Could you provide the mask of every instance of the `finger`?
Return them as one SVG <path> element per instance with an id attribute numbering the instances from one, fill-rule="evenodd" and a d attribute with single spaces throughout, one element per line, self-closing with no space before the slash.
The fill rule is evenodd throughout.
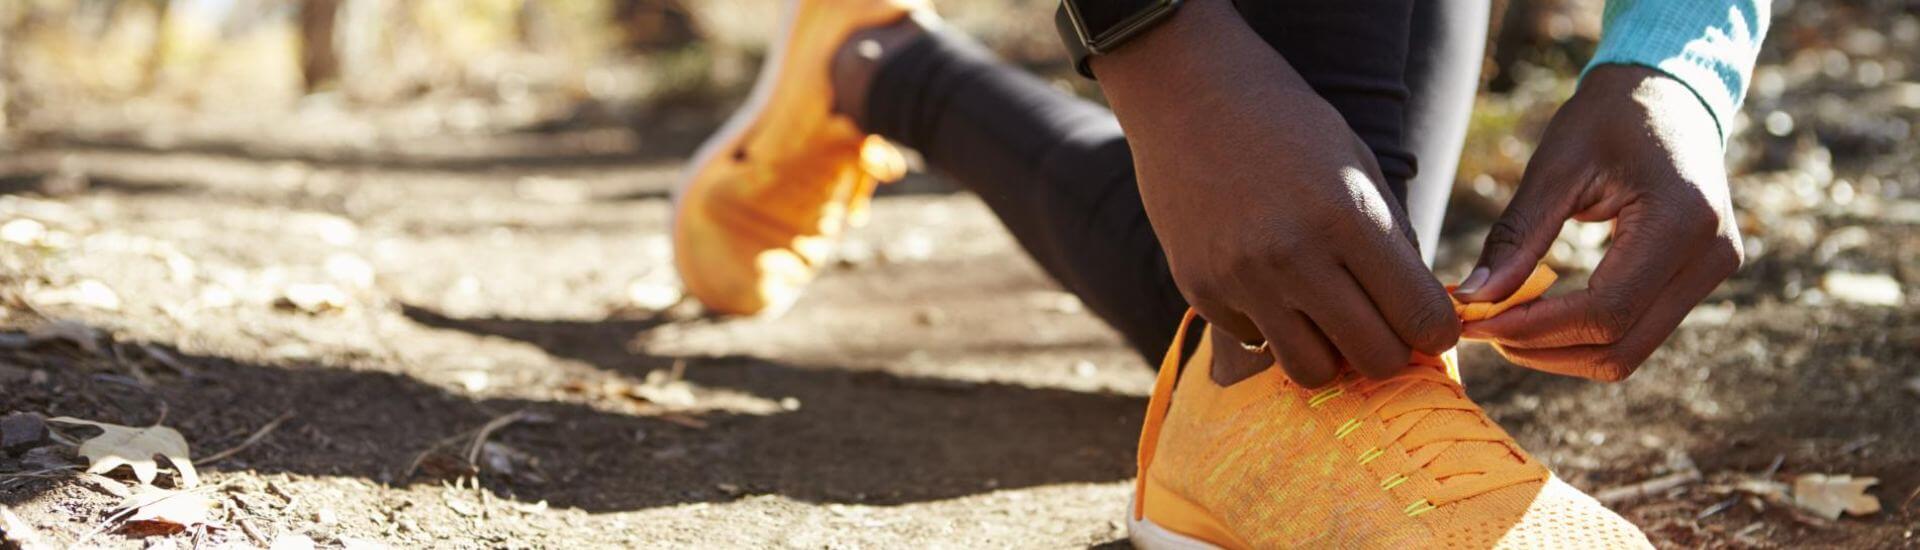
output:
<path id="1" fill-rule="evenodd" d="M 1363 244 L 1340 252 L 1346 275 L 1356 281 L 1369 301 L 1369 308 L 1379 313 L 1399 340 L 1424 352 L 1437 354 L 1453 347 L 1460 336 L 1460 327 L 1446 290 L 1423 261 L 1407 215 L 1382 184 L 1375 184 L 1380 193 L 1356 197 L 1360 210 L 1378 214 L 1365 216 L 1360 229 L 1366 237 Z M 1365 174 L 1348 172 L 1345 178 L 1367 178 Z"/>
<path id="2" fill-rule="evenodd" d="M 1263 340 L 1260 330 L 1247 316 L 1234 309 L 1214 301 L 1197 299 L 1188 295 L 1188 301 L 1199 315 L 1203 319 L 1211 326 L 1238 342 L 1255 343 Z"/>
<path id="3" fill-rule="evenodd" d="M 1301 386 L 1311 388 L 1323 386 L 1337 378 L 1339 362 L 1332 343 L 1306 316 L 1298 311 L 1289 309 L 1258 316 L 1257 321 L 1263 334 L 1267 335 L 1271 354 L 1288 377 Z"/>
<path id="4" fill-rule="evenodd" d="M 1455 346 L 1461 334 L 1461 325 L 1446 289 L 1421 260 L 1418 250 L 1409 242 L 1402 241 L 1397 243 L 1383 243 L 1382 249 L 1357 251 L 1347 255 L 1345 269 L 1357 284 L 1367 302 L 1362 309 L 1372 312 L 1383 321 L 1397 340 L 1414 349 L 1430 354 L 1438 354 Z"/>
<path id="5" fill-rule="evenodd" d="M 1537 153 L 1525 170 L 1517 192 L 1499 219 L 1490 229 L 1476 267 L 1454 293 L 1465 301 L 1497 301 L 1505 299 L 1520 286 L 1554 241 L 1568 218 L 1573 214 L 1592 176 L 1572 167 L 1573 162 L 1561 162 L 1553 151 L 1543 149 Z"/>
<path id="6" fill-rule="evenodd" d="M 1703 253 L 1703 243 L 1716 243 L 1717 219 L 1689 220 L 1678 212 L 1664 213 L 1656 206 L 1638 202 L 1619 209 L 1615 239 L 1589 281 L 1587 289 L 1521 306 L 1488 320 L 1471 324 L 1466 336 L 1519 348 L 1545 348 L 1616 343 L 1623 339 L 1632 327 L 1658 302 L 1687 266 L 1714 262 L 1719 259 Z"/>
<path id="7" fill-rule="evenodd" d="M 1277 368 L 1274 356 L 1266 351 L 1251 351 L 1243 347 L 1242 343 L 1233 336 L 1221 331 L 1210 331 L 1209 335 L 1212 351 L 1211 375 L 1215 381 L 1223 385 L 1230 385 L 1250 376 L 1271 368 Z"/>
<path id="8" fill-rule="evenodd" d="M 1332 343 L 1346 362 L 1364 375 L 1375 378 L 1387 378 L 1407 367 L 1412 349 L 1394 332 L 1356 282 L 1335 276 L 1327 279 L 1320 285 L 1322 292 L 1303 298 L 1307 306 L 1304 310 L 1308 317 Z"/>
<path id="9" fill-rule="evenodd" d="M 1603 381 L 1618 381 L 1630 376 L 1674 331 L 1692 308 L 1706 298 L 1724 277 L 1722 262 L 1703 262 L 1687 269 L 1673 284 L 1666 287 L 1657 303 L 1616 342 L 1602 345 L 1581 345 L 1531 349 L 1496 344 L 1496 349 L 1510 361 L 1518 365 L 1536 370 Z"/>

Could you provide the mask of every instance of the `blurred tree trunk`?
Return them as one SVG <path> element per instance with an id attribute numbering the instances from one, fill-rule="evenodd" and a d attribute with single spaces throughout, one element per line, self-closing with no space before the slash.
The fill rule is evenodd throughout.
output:
<path id="1" fill-rule="evenodd" d="M 340 76 L 340 63 L 334 40 L 336 22 L 341 2 L 337 0 L 305 0 L 300 7 L 298 18 L 301 40 L 301 66 L 306 90 L 310 93 L 336 81 Z"/>

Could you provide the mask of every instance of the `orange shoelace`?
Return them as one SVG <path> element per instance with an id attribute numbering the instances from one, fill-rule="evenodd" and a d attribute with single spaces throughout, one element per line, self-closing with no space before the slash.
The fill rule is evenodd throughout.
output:
<path id="1" fill-rule="evenodd" d="M 1481 409 L 1470 400 L 1445 361 L 1437 357 L 1416 353 L 1409 372 L 1384 381 L 1363 379 L 1350 383 L 1344 382 L 1315 396 L 1309 403 L 1319 403 L 1348 391 L 1364 396 L 1364 415 L 1379 418 L 1384 424 L 1388 443 L 1398 443 L 1409 452 L 1411 461 L 1441 485 L 1441 492 L 1407 506 L 1408 515 L 1417 515 L 1441 505 L 1457 502 L 1515 485 L 1545 480 L 1545 470 L 1533 464 L 1504 431 L 1480 414 Z M 1541 264 L 1509 299 L 1489 303 L 1455 303 L 1456 313 L 1465 321 L 1483 320 L 1541 296 L 1558 276 Z M 1405 481 L 1404 476 L 1394 476 L 1381 484 L 1389 488 Z"/>
<path id="2" fill-rule="evenodd" d="M 1447 376 L 1444 365 L 1437 358 L 1423 357 L 1416 360 L 1414 370 L 1387 380 L 1361 380 L 1351 385 L 1353 392 L 1363 396 L 1366 414 L 1383 421 L 1388 443 L 1398 443 L 1407 450 L 1414 466 L 1425 471 L 1442 486 L 1442 493 L 1428 496 L 1427 505 L 1438 506 L 1466 499 L 1510 486 L 1543 480 L 1542 470 L 1529 466 L 1524 455 L 1502 429 L 1481 417 L 1477 406 L 1466 396 L 1463 388 Z M 1461 444 L 1472 442 L 1497 445 L 1497 448 L 1473 449 L 1479 453 L 1500 452 L 1506 456 L 1438 460 Z"/>

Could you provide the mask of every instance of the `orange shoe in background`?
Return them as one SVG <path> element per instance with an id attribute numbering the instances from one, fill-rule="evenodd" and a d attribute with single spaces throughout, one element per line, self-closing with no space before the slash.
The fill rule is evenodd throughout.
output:
<path id="1" fill-rule="evenodd" d="M 1183 362 L 1179 347 L 1194 316 L 1190 313 L 1160 370 L 1141 440 L 1134 502 L 1128 520 L 1134 544 L 1144 549 L 1320 547 L 1343 548 L 1651 548 L 1641 530 L 1554 476 L 1465 396 L 1452 356 L 1416 358 L 1409 373 L 1381 381 L 1349 375 L 1322 389 L 1302 389 L 1275 367 L 1227 387 L 1218 386 L 1209 375 L 1212 351 L 1205 334 L 1197 351 Z M 1543 266 L 1515 296 L 1499 304 L 1455 304 L 1462 317 L 1481 319 L 1541 295 L 1554 277 Z"/>
<path id="2" fill-rule="evenodd" d="M 697 152 L 683 181 L 675 188 L 673 231 L 676 268 L 688 292 L 712 310 L 724 314 L 776 314 L 789 306 L 831 252 L 834 242 L 847 225 L 860 223 L 876 184 L 900 179 L 906 171 L 904 156 L 884 140 L 861 131 L 852 120 L 832 111 L 833 93 L 829 74 L 834 54 L 859 29 L 895 22 L 920 10 L 930 10 L 924 0 L 788 0 L 783 8 L 780 28 L 748 102 Z"/>

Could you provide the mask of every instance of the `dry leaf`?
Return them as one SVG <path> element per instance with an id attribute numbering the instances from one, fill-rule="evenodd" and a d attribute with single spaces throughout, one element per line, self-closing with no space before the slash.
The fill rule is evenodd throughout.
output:
<path id="1" fill-rule="evenodd" d="M 137 479 L 144 484 L 151 484 L 157 475 L 158 466 L 153 456 L 164 456 L 170 461 L 180 477 L 180 486 L 193 487 L 198 485 L 198 477 L 189 458 L 189 448 L 183 436 L 174 429 L 162 426 L 137 428 L 66 417 L 55 417 L 48 421 L 88 425 L 102 429 L 103 433 L 82 443 L 78 449 L 79 454 L 88 458 L 91 464 L 87 473 L 106 473 L 124 465 L 132 467 Z"/>
<path id="2" fill-rule="evenodd" d="M 1836 519 L 1844 512 L 1850 515 L 1868 515 L 1880 511 L 1881 505 L 1877 498 L 1865 492 L 1867 488 L 1878 483 L 1878 479 L 1871 477 L 1854 477 L 1847 475 L 1804 474 L 1795 479 L 1793 485 L 1793 499 L 1796 506 L 1826 519 Z"/>
<path id="3" fill-rule="evenodd" d="M 196 491 L 177 491 L 148 487 L 124 499 L 113 515 L 126 515 L 120 530 L 135 537 L 176 534 L 194 526 L 207 523 L 211 510 L 215 505 L 212 499 Z"/>

